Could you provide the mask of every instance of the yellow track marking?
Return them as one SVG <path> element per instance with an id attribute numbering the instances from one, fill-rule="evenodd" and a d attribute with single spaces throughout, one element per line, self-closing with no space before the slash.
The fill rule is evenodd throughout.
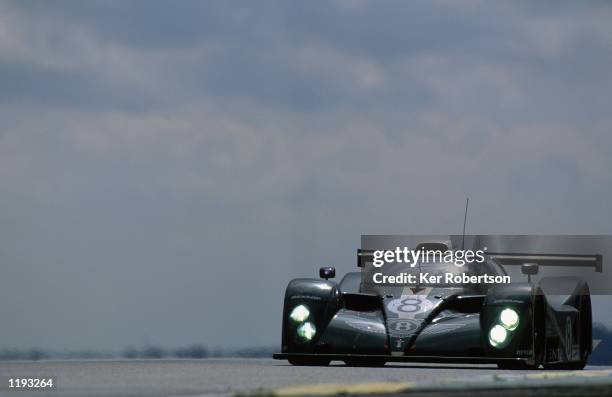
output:
<path id="1" fill-rule="evenodd" d="M 289 397 L 309 395 L 310 396 L 327 396 L 343 394 L 363 394 L 386 393 L 395 393 L 409 389 L 414 386 L 414 382 L 380 382 L 376 383 L 350 384 L 327 384 L 307 385 L 293 386 L 277 389 L 273 391 L 273 395 L 279 397 Z"/>
<path id="2" fill-rule="evenodd" d="M 465 391 L 482 386 L 500 386 L 499 380 L 503 382 L 504 386 L 511 385 L 514 381 L 517 386 L 525 387 L 530 384 L 532 387 L 549 385 L 557 380 L 572 378 L 577 380 L 581 378 L 612 377 L 612 369 L 599 370 L 561 371 L 549 371 L 526 374 L 511 375 L 507 374 L 500 374 L 469 380 L 462 378 L 453 378 L 443 379 L 433 384 L 417 382 L 379 382 L 355 384 L 320 384 L 291 386 L 251 395 L 261 397 L 265 396 L 278 397 L 323 396 L 357 395 L 395 393 L 418 390 L 425 391 L 432 387 L 437 390 L 448 387 L 454 388 L 458 385 L 463 385 Z"/>

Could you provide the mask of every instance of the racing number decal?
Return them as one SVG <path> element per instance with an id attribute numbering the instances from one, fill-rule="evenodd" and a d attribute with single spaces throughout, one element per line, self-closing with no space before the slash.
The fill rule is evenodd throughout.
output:
<path id="1" fill-rule="evenodd" d="M 402 332 L 411 331 L 415 329 L 415 325 L 412 321 L 406 320 L 397 320 L 393 322 L 392 321 L 391 326 L 392 330 L 395 331 Z"/>
<path id="2" fill-rule="evenodd" d="M 401 296 L 397 299 L 390 300 L 386 305 L 387 311 L 391 318 L 387 320 L 389 334 L 392 338 L 391 342 L 395 347 L 396 352 L 401 352 L 405 349 L 405 345 L 419 328 L 423 320 L 415 318 L 418 315 L 425 314 L 425 316 L 431 311 L 434 305 L 433 302 L 427 299 L 431 288 L 423 289 L 421 294 L 414 295 L 409 288 L 405 288 Z"/>
<path id="3" fill-rule="evenodd" d="M 404 336 L 410 335 L 417 329 L 418 325 L 415 320 L 405 319 L 395 319 L 388 322 L 388 330 L 391 335 Z"/>
<path id="4" fill-rule="evenodd" d="M 417 297 L 408 297 L 410 298 L 405 298 L 400 300 L 400 303 L 397 309 L 398 312 L 407 313 L 412 313 L 419 312 L 421 308 L 421 300 Z"/>
<path id="5" fill-rule="evenodd" d="M 417 314 L 429 312 L 433 307 L 433 303 L 427 299 L 427 295 L 402 295 L 402 298 L 391 300 L 387 305 L 387 309 L 391 312 L 397 314 L 399 318 L 406 319 L 413 319 Z"/>
<path id="6" fill-rule="evenodd" d="M 412 328 L 412 324 L 410 322 L 403 320 L 399 321 L 394 324 L 394 330 L 399 331 L 406 331 L 411 329 Z"/>

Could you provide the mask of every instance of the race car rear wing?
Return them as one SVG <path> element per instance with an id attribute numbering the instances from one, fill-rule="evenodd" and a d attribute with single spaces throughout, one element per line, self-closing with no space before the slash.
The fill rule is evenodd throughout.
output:
<path id="1" fill-rule="evenodd" d="M 373 257 L 374 250 L 357 249 L 357 267 L 363 268 L 364 267 L 366 262 L 372 261 Z"/>
<path id="2" fill-rule="evenodd" d="M 443 252 L 451 249 L 450 241 L 433 241 L 431 242 L 426 242 L 418 244 L 415 249 L 416 250 L 422 249 L 425 250 L 441 251 Z M 375 250 L 357 249 L 357 267 L 364 267 L 366 262 L 372 261 Z"/>
<path id="3" fill-rule="evenodd" d="M 513 253 L 491 252 L 487 252 L 488 256 L 496 260 L 504 265 L 520 265 L 531 262 L 536 263 L 541 266 L 554 266 L 577 267 L 592 267 L 597 272 L 603 272 L 603 258 L 601 254 L 587 255 L 563 254 L 522 253 Z"/>
<path id="4" fill-rule="evenodd" d="M 525 263 L 534 262 L 541 266 L 587 267 L 586 268 L 592 267 L 597 272 L 603 272 L 603 258 L 601 254 L 587 255 L 565 254 L 520 253 L 488 252 L 485 254 L 496 260 L 504 265 L 521 265 Z M 372 261 L 374 250 L 357 249 L 357 266 L 363 268 L 366 262 Z"/>

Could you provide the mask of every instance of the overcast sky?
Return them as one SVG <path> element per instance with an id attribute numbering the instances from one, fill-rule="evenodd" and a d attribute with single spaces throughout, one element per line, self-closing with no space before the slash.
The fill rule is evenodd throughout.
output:
<path id="1" fill-rule="evenodd" d="M 33 1 L 0 1 L 0 347 L 109 348 L 155 343 L 173 347 L 197 342 L 212 346 L 279 345 L 282 299 L 286 283 L 291 277 L 315 275 L 320 265 L 336 265 L 340 274 L 353 269 L 361 234 L 460 233 L 465 196 L 470 196 L 469 233 L 611 234 L 612 192 L 612 4 L 600 2 L 309 1 L 305 2 Z"/>

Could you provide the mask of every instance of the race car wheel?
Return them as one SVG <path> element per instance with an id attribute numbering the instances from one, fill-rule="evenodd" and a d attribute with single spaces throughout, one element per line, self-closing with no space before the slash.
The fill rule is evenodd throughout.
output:
<path id="1" fill-rule="evenodd" d="M 497 363 L 497 365 L 499 369 L 510 370 L 526 370 L 537 369 L 539 365 L 530 365 L 523 361 L 511 361 L 509 362 L 501 362 Z"/>
<path id="2" fill-rule="evenodd" d="M 346 359 L 348 360 L 344 360 L 344 361 L 347 366 L 358 367 L 381 367 L 385 365 L 386 364 L 386 360 L 376 359 Z"/>
<path id="3" fill-rule="evenodd" d="M 331 360 L 322 358 L 292 358 L 288 359 L 289 363 L 295 366 L 325 366 L 329 365 Z"/>
<path id="4" fill-rule="evenodd" d="M 586 361 L 579 361 L 575 362 L 559 364 L 549 364 L 544 366 L 545 369 L 554 370 L 583 370 L 586 365 Z"/>

